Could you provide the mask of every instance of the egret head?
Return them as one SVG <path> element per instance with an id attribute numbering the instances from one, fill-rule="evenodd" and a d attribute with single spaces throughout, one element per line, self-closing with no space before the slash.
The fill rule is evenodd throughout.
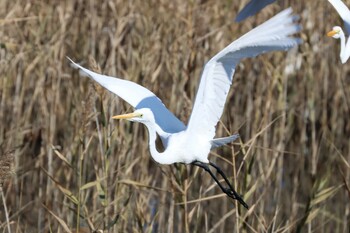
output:
<path id="1" fill-rule="evenodd" d="M 151 110 L 147 108 L 143 108 L 136 110 L 133 113 L 118 115 L 111 117 L 114 119 L 125 119 L 134 122 L 138 122 L 146 124 L 149 123 L 154 123 L 155 121 L 154 116 Z"/>
<path id="2" fill-rule="evenodd" d="M 340 37 L 340 33 L 341 35 L 342 31 L 341 27 L 337 26 L 334 26 L 332 30 L 327 33 L 327 36 L 332 37 L 336 39 L 339 39 Z"/>

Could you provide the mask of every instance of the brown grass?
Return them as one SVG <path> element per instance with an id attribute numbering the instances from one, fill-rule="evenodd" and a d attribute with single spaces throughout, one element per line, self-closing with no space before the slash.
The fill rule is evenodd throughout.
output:
<path id="1" fill-rule="evenodd" d="M 3 189 L 9 217 L 8 221 L 1 205 L 0 228 L 5 233 L 9 222 L 12 232 L 62 232 L 86 229 L 110 232 L 349 232 L 350 220 L 349 188 L 350 178 L 350 94 L 349 63 L 341 65 L 339 57 L 339 42 L 324 35 L 334 24 L 342 24 L 339 16 L 327 1 L 279 1 L 256 16 L 238 24 L 233 22 L 233 18 L 246 1 L 138 1 L 48 1 L 0 1 L 0 144 L 3 152 L 20 147 L 14 151 L 16 176 L 4 183 Z M 88 79 L 81 77 L 69 66 L 66 55 L 88 67 L 90 55 L 98 64 L 89 63 L 96 70 L 100 66 L 103 73 L 137 82 L 155 92 L 174 113 L 186 122 L 189 115 L 203 65 L 213 55 L 236 38 L 290 5 L 301 17 L 303 45 L 290 53 L 276 52 L 245 60 L 238 66 L 225 111 L 217 131 L 218 137 L 238 132 L 242 135 L 240 143 L 214 151 L 209 158 L 218 164 L 234 182 L 238 190 L 251 207 L 248 211 L 223 195 L 207 174 L 200 170 L 184 165 L 159 166 L 150 158 L 147 142 L 147 133 L 143 126 L 122 121 L 112 121 L 110 116 L 132 110 L 130 106 L 106 91 L 94 88 Z"/>

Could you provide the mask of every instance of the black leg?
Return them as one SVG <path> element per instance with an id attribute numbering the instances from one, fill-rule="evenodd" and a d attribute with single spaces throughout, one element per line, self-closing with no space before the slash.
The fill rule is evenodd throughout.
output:
<path id="1" fill-rule="evenodd" d="M 227 189 L 223 187 L 217 178 L 212 172 L 207 164 L 200 162 L 196 161 L 192 163 L 192 164 L 202 168 L 209 173 L 221 189 L 224 193 L 227 193 Z"/>
<path id="2" fill-rule="evenodd" d="M 202 168 L 209 173 L 214 180 L 218 185 L 223 192 L 228 196 L 239 201 L 244 207 L 248 209 L 249 207 L 237 193 L 232 186 L 228 179 L 224 173 L 218 166 L 211 162 L 209 163 L 210 166 L 214 167 L 217 171 L 224 179 L 229 188 L 227 188 L 223 187 L 217 178 L 210 169 L 208 165 L 208 164 L 204 163 L 197 161 L 192 162 L 193 166 L 194 165 Z"/>
<path id="3" fill-rule="evenodd" d="M 231 192 L 231 195 L 234 196 L 234 199 L 237 199 L 244 207 L 248 209 L 249 208 L 248 206 L 241 197 L 235 190 L 232 186 L 227 177 L 221 169 L 215 164 L 211 162 L 209 162 L 209 166 L 210 165 L 216 169 L 219 174 L 223 177 L 226 183 L 229 187 L 229 190 L 227 191 Z"/>

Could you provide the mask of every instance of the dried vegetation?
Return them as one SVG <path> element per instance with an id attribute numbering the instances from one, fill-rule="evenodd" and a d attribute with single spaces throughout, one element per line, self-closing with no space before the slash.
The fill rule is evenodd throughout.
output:
<path id="1" fill-rule="evenodd" d="M 349 232 L 350 220 L 350 165 L 350 64 L 341 65 L 339 57 L 339 42 L 324 35 L 335 24 L 342 24 L 339 16 L 327 1 L 279 1 L 256 16 L 239 24 L 233 22 L 236 13 L 247 1 L 182 0 L 86 1 L 79 0 L 65 1 L 18 1 L 2 0 L 0 4 L 0 142 L 1 174 L 15 170 L 17 174 L 2 185 L 3 197 L 0 214 L 0 228 L 3 232 L 10 229 L 14 232 L 76 232 L 80 231 L 129 232 Z M 189 115 L 203 65 L 213 55 L 236 38 L 290 5 L 301 17 L 303 45 L 290 52 L 277 52 L 245 60 L 238 66 L 222 120 L 218 126 L 217 135 L 222 136 L 238 132 L 242 135 L 239 143 L 214 151 L 210 156 L 233 180 L 239 192 L 251 207 L 248 211 L 222 194 L 207 174 L 190 166 L 181 165 L 161 166 L 152 161 L 148 152 L 147 133 L 143 126 L 122 121 L 112 121 L 110 116 L 132 110 L 126 103 L 93 84 L 70 67 L 65 56 L 107 74 L 138 82 L 155 92 L 174 113 L 186 122 Z M 93 63 L 89 57 L 95 59 L 99 65 Z"/>

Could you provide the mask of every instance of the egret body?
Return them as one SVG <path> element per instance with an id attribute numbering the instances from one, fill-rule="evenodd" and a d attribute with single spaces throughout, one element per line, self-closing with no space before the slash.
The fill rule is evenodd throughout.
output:
<path id="1" fill-rule="evenodd" d="M 327 35 L 336 39 L 340 39 L 340 46 L 341 44 L 340 53 L 340 57 L 342 64 L 346 63 L 350 56 L 350 48 L 349 35 L 347 40 L 346 42 L 346 37 L 344 32 L 340 26 L 334 26 L 332 30 L 327 33 Z M 340 0 L 328 0 L 333 6 L 339 14 L 342 19 L 343 19 L 346 32 L 348 36 L 350 32 L 350 11 L 346 5 Z"/>
<path id="2" fill-rule="evenodd" d="M 126 119 L 144 124 L 147 128 L 149 133 L 149 144 L 151 156 L 157 163 L 164 164 L 182 163 L 195 165 L 204 169 L 212 176 L 223 192 L 232 198 L 237 200 L 247 208 L 249 207 L 236 192 L 227 178 L 220 168 L 207 159 L 211 149 L 224 145 L 238 138 L 237 134 L 222 138 L 214 138 L 216 126 L 223 112 L 224 106 L 232 81 L 236 65 L 244 58 L 253 57 L 270 51 L 287 50 L 299 44 L 302 40 L 290 36 L 300 30 L 300 26 L 295 23 L 295 18 L 290 7 L 230 44 L 210 59 L 204 67 L 192 112 L 187 126 L 168 110 L 157 96 L 149 90 L 133 82 L 96 73 L 85 68 L 75 63 L 71 60 L 73 67 L 80 69 L 82 74 L 88 76 L 110 91 L 123 99 L 136 109 L 133 113 L 126 114 L 112 117 L 116 119 Z M 212 172 L 209 166 L 214 167 L 219 174 L 224 178 L 228 188 L 223 186 Z M 155 145 L 157 135 L 160 137 L 165 148 L 164 152 L 158 152 Z"/>

